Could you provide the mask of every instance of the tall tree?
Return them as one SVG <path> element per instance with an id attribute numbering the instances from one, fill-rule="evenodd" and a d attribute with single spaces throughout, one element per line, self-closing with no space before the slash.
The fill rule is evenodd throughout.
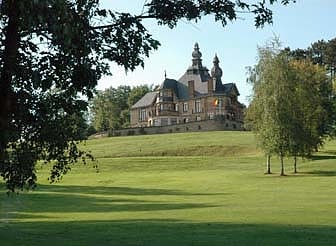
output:
<path id="1" fill-rule="evenodd" d="M 130 93 L 128 98 L 128 102 L 127 102 L 130 109 L 138 100 L 139 100 L 147 93 L 151 91 L 153 91 L 153 85 L 149 86 L 150 85 L 139 85 L 134 87 L 133 87 Z"/>
<path id="2" fill-rule="evenodd" d="M 291 58 L 298 60 L 304 60 L 309 59 L 312 63 L 322 65 L 327 69 L 328 73 L 327 73 L 331 86 L 333 89 L 331 98 L 333 102 L 330 104 L 327 100 L 324 107 L 327 111 L 326 113 L 328 116 L 328 124 L 324 125 L 324 129 L 329 135 L 334 136 L 336 135 L 336 96 L 335 92 L 336 84 L 335 85 L 336 79 L 336 38 L 327 41 L 323 40 L 319 40 L 313 43 L 307 49 L 302 49 L 290 50 L 290 48 L 286 48 L 286 51 Z M 328 87 L 325 91 L 329 90 L 330 84 L 326 87 Z M 327 96 L 330 97 L 330 95 Z"/>
<path id="3" fill-rule="evenodd" d="M 296 160 L 296 156 L 306 157 L 310 157 L 312 153 L 316 151 L 322 145 L 324 140 L 328 133 L 328 125 L 331 120 L 328 114 L 328 107 L 332 106 L 331 90 L 332 90 L 326 69 L 318 64 L 314 65 L 310 60 L 303 60 L 295 61 L 289 61 L 293 76 L 291 82 L 294 86 L 295 90 L 292 107 L 291 117 L 293 123 L 292 128 L 293 134 L 293 138 L 291 139 L 290 150 L 291 155 L 294 156 L 294 172 L 297 173 Z"/>
<path id="4" fill-rule="evenodd" d="M 298 156 L 304 157 L 308 157 L 322 145 L 328 129 L 327 125 L 330 120 L 327 113 L 327 107 L 330 107 L 332 102 L 330 99 L 331 89 L 326 70 L 322 67 L 314 64 L 308 60 L 292 60 L 292 57 L 288 55 L 288 50 L 281 51 L 278 45 L 274 46 L 259 48 L 259 60 L 254 69 L 250 69 L 250 80 L 253 85 L 253 99 L 247 113 L 247 117 L 252 123 L 252 128 L 256 133 L 263 149 L 267 155 L 275 154 L 280 157 L 281 167 L 281 175 L 284 175 L 284 165 L 283 160 L 285 156 L 294 156 L 294 171 L 297 172 L 296 160 Z"/>
<path id="5" fill-rule="evenodd" d="M 288 87 L 284 86 L 286 82 L 285 74 L 288 70 L 288 65 L 285 56 L 281 52 L 278 40 L 274 40 L 265 47 L 258 48 L 258 52 L 259 56 L 257 65 L 249 70 L 249 80 L 253 86 L 253 97 L 247 112 L 247 118 L 252 124 L 252 129 L 257 135 L 257 137 L 262 148 L 267 156 L 275 155 L 279 156 L 281 164 L 281 175 L 284 175 L 284 170 L 283 159 L 287 153 L 287 134 L 286 129 L 287 124 L 290 124 L 286 118 L 287 111 L 290 105 L 285 105 L 289 102 L 285 100 Z M 267 169 L 267 173 L 270 169 L 269 165 Z"/>
<path id="6" fill-rule="evenodd" d="M 99 91 L 92 101 L 92 105 L 91 109 L 92 113 L 92 119 L 94 127 L 99 131 L 106 131 L 110 129 L 118 129 L 128 124 L 129 120 L 125 111 L 128 111 L 128 100 L 131 90 L 131 86 L 120 86 L 116 88 L 111 87 L 103 91 Z"/>
<path id="7" fill-rule="evenodd" d="M 119 129 L 122 127 L 128 127 L 130 120 L 130 110 L 131 106 L 144 96 L 147 92 L 151 91 L 151 87 L 147 85 L 140 85 L 132 88 L 129 86 L 120 86 L 116 88 L 111 87 L 103 91 L 99 91 L 94 97 L 92 101 L 91 114 L 92 112 L 92 122 L 96 130 L 101 131 L 106 131 L 112 129 Z"/>
<path id="8" fill-rule="evenodd" d="M 47 161 L 55 160 L 51 176 L 52 182 L 64 174 L 84 153 L 76 148 L 77 134 L 71 126 L 74 122 L 71 117 L 74 113 L 83 112 L 88 108 L 83 97 L 92 98 L 94 88 L 103 74 L 109 74 L 108 60 L 123 66 L 127 70 L 132 70 L 139 65 L 144 66 L 144 57 L 149 56 L 150 52 L 158 48 L 159 42 L 152 38 L 142 23 L 142 19 L 155 19 L 160 24 L 174 27 L 180 19 L 196 21 L 207 15 L 212 15 L 225 26 L 227 22 L 235 20 L 242 11 L 254 14 L 256 27 L 261 27 L 266 23 L 272 23 L 272 12 L 266 3 L 274 4 L 276 0 L 237 1 L 223 0 L 214 1 L 192 0 L 154 0 L 146 1 L 143 13 L 139 15 L 133 15 L 129 13 L 119 13 L 112 10 L 107 10 L 99 8 L 99 0 L 1 0 L 0 5 L 0 127 L 0 174 L 4 179 L 9 190 L 34 187 L 36 181 L 35 164 L 39 158 Z M 291 0 L 278 0 L 283 4 L 288 4 Z"/>

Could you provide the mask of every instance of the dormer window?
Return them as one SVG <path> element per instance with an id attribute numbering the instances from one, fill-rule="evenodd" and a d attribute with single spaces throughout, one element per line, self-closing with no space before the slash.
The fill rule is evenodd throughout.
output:
<path id="1" fill-rule="evenodd" d="M 163 90 L 163 96 L 165 97 L 169 97 L 170 95 L 170 91 L 168 90 Z"/>

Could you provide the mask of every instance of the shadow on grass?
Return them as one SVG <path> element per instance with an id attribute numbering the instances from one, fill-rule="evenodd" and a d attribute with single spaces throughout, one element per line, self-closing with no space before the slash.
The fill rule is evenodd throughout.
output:
<path id="1" fill-rule="evenodd" d="M 131 188 L 125 187 L 69 186 L 59 186 L 47 185 L 36 191 L 7 197 L 2 198 L 8 204 L 17 202 L 17 206 L 8 206 L 6 213 L 14 215 L 10 217 L 21 219 L 26 218 L 26 214 L 43 213 L 59 213 L 60 211 L 65 213 L 78 212 L 86 213 L 93 212 L 101 213 L 106 212 L 128 212 L 151 211 L 157 211 L 189 209 L 201 208 L 218 207 L 216 205 L 199 202 L 199 193 L 190 193 L 176 190 Z M 196 196 L 196 200 L 191 199 L 192 202 L 176 202 L 176 197 L 172 196 Z M 157 196 L 161 197 L 163 195 L 168 195 L 173 197 L 164 199 L 157 199 Z M 206 195 L 205 192 L 200 195 Z M 125 195 L 129 197 L 120 197 Z"/>
<path id="2" fill-rule="evenodd" d="M 336 176 L 336 171 L 332 171 L 318 170 L 313 170 L 315 171 L 304 172 L 301 174 L 305 174 L 317 176 L 328 177 Z"/>
<path id="3" fill-rule="evenodd" d="M 336 156 L 336 150 L 325 150 L 327 151 L 323 150 L 319 152 L 324 153 L 328 155 L 332 155 Z"/>
<path id="4" fill-rule="evenodd" d="M 336 159 L 336 155 L 315 155 L 310 158 L 314 161 L 323 160 L 332 160 Z"/>
<path id="5" fill-rule="evenodd" d="M 199 196 L 206 195 L 204 196 L 215 195 L 223 195 L 223 193 L 193 193 L 180 190 L 164 189 L 143 188 L 125 187 L 119 187 L 97 186 L 79 186 L 73 185 L 69 186 L 59 185 L 38 185 L 37 191 L 55 192 L 64 193 L 90 194 L 95 195 L 120 195 L 143 196 L 163 195 L 182 196 Z"/>
<path id="6" fill-rule="evenodd" d="M 233 245 L 289 245 L 293 246 L 310 245 L 333 245 L 336 241 L 336 226 L 312 226 L 290 225 L 258 224 L 205 223 L 197 223 L 173 220 L 159 220 L 133 220 L 111 221 L 86 221 L 64 222 L 43 222 L 13 223 L 0 226 L 0 238 L 3 245 L 69 245 L 73 246 L 82 245 L 108 245 L 119 246 L 136 245 L 157 246 L 176 245 L 180 246 L 189 245 L 203 245 L 220 246 L 224 245 L 228 246 Z"/>
<path id="7" fill-rule="evenodd" d="M 278 173 L 274 173 L 265 175 L 264 177 L 276 178 L 305 178 L 314 176 L 325 177 L 331 177 L 336 176 L 336 171 L 315 170 L 313 171 L 298 171 L 297 173 L 291 172 L 286 172 L 285 175 L 281 175 Z M 263 177 L 259 177 L 262 178 L 264 178 Z"/>

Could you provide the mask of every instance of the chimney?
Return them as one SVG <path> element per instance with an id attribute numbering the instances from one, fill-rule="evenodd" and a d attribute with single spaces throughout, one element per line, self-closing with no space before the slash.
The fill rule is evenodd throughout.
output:
<path id="1" fill-rule="evenodd" d="M 195 96 L 195 85 L 194 80 L 190 80 L 192 81 L 188 81 L 188 85 L 189 97 L 192 98 Z"/>
<path id="2" fill-rule="evenodd" d="M 212 94 L 214 90 L 213 83 L 213 78 L 210 78 L 208 81 L 208 94 L 212 95 L 210 94 Z"/>

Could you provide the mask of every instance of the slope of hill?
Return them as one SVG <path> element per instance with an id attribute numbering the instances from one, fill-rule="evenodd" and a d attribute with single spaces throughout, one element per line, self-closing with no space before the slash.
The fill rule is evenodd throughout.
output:
<path id="1" fill-rule="evenodd" d="M 246 132 L 208 132 L 108 138 L 87 141 L 85 148 L 90 149 L 97 158 L 99 166 L 98 170 L 90 167 L 77 166 L 58 184 L 49 184 L 47 178 L 50 167 L 38 166 L 39 184 L 35 192 L 23 192 L 19 195 L 6 196 L 3 190 L 0 200 L 0 245 L 154 245 L 318 245 L 333 245 L 336 241 L 336 141 L 329 142 L 323 150 L 311 160 L 307 160 L 299 164 L 299 174 L 292 174 L 291 164 L 292 160 L 286 159 L 286 171 L 288 176 L 282 177 L 278 176 L 278 159 L 272 158 L 273 175 L 263 175 L 265 156 L 257 149 L 253 134 Z"/>
<path id="2" fill-rule="evenodd" d="M 173 134 L 146 135 L 140 136 L 118 137 L 96 139 L 87 141 L 84 149 L 90 149 L 97 158 L 114 157 L 151 156 L 220 156 L 253 155 L 260 154 L 256 147 L 254 136 L 249 132 L 214 131 L 214 132 L 181 133 Z"/>

